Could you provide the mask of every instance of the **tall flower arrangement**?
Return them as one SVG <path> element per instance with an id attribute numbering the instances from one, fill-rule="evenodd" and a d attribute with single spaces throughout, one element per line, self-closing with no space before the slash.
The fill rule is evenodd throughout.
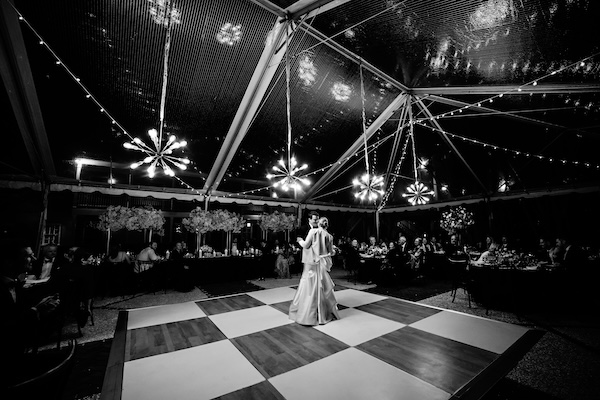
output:
<path id="1" fill-rule="evenodd" d="M 246 221 L 241 215 L 226 210 L 222 210 L 220 218 L 222 222 L 220 228 L 226 232 L 226 247 L 228 250 L 231 248 L 232 238 L 232 233 L 239 233 L 245 227 Z"/>
<path id="2" fill-rule="evenodd" d="M 457 231 L 461 231 L 474 224 L 473 213 L 467 210 L 461 206 L 457 206 L 452 208 L 448 211 L 443 212 L 441 218 L 440 223 L 440 227 L 445 230 L 450 234 L 456 233 Z"/>
<path id="3" fill-rule="evenodd" d="M 104 213 L 100 215 L 98 224 L 96 226 L 97 229 L 107 232 L 106 252 L 108 253 L 109 251 L 111 236 L 112 232 L 118 231 L 126 227 L 131 215 L 131 209 L 121 206 L 109 206 Z"/>
<path id="4" fill-rule="evenodd" d="M 188 231 L 196 234 L 196 249 L 200 249 L 202 239 L 202 235 L 214 229 L 214 223 L 211 212 L 203 210 L 199 207 L 197 207 L 189 213 L 189 218 L 182 219 L 182 223 Z"/>
<path id="5" fill-rule="evenodd" d="M 266 235 L 266 231 L 270 230 L 274 232 L 280 232 L 285 231 L 289 236 L 289 231 L 294 228 L 296 221 L 296 216 L 291 214 L 280 213 L 278 210 L 270 214 L 263 213 L 260 220 L 260 227 Z"/>
<path id="6" fill-rule="evenodd" d="M 109 206 L 104 213 L 100 215 L 98 224 L 96 226 L 97 229 L 107 232 L 107 253 L 110 245 L 111 233 L 123 229 L 138 231 L 142 231 L 149 230 L 149 240 L 151 240 L 153 232 L 157 233 L 160 235 L 164 234 L 163 226 L 165 222 L 162 212 L 151 207 L 146 207 L 142 208 L 136 207 L 130 208 L 122 206 Z"/>
<path id="7" fill-rule="evenodd" d="M 225 210 L 216 210 L 206 211 L 198 207 L 191 211 L 189 218 L 184 218 L 182 223 L 189 232 L 196 233 L 197 237 L 197 249 L 201 249 L 202 235 L 210 231 L 223 231 L 227 233 L 227 248 L 229 248 L 231 240 L 231 232 L 239 233 L 246 223 L 245 219 L 238 214 Z"/>
<path id="8" fill-rule="evenodd" d="M 161 210 L 156 210 L 152 207 L 148 206 L 143 208 L 133 208 L 137 220 L 138 230 L 142 230 L 144 231 L 149 230 L 149 234 L 148 241 L 152 240 L 153 233 L 156 233 L 162 236 L 164 233 L 163 227 L 165 220 Z"/>

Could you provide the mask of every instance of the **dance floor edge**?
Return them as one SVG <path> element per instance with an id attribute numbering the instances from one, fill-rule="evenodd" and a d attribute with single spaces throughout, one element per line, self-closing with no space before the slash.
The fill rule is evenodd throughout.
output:
<path id="1" fill-rule="evenodd" d="M 278 288 L 220 297 L 193 302 L 198 311 L 189 303 L 155 308 L 156 313 L 134 310 L 120 311 L 100 398 L 109 400 L 126 399 L 138 385 L 143 385 L 146 399 L 164 392 L 168 379 L 147 380 L 144 376 L 170 375 L 172 368 L 190 368 L 200 375 L 209 365 L 215 374 L 210 380 L 185 384 L 185 379 L 169 388 L 173 398 L 264 399 L 291 399 L 307 391 L 306 385 L 310 384 L 310 398 L 332 399 L 332 385 L 343 386 L 344 399 L 361 399 L 366 381 L 349 378 L 357 372 L 349 369 L 369 364 L 372 374 L 396 378 L 388 380 L 377 379 L 369 389 L 380 398 L 401 399 L 413 396 L 424 399 L 479 399 L 513 368 L 516 364 L 543 335 L 542 331 L 468 315 L 385 296 L 374 297 L 353 289 L 344 289 L 336 292 L 344 306 L 342 320 L 316 327 L 301 326 L 283 317 L 294 291 Z M 266 321 L 254 321 L 252 329 L 234 329 L 238 314 L 241 324 L 247 324 L 255 316 Z M 219 373 L 228 370 L 224 363 L 235 363 L 236 374 Z M 403 394 L 399 391 L 397 378 L 412 389 Z M 209 349 L 227 349 L 222 358 Z M 178 317 L 170 319 L 164 315 L 167 309 Z M 294 377 L 316 377 L 309 383 Z M 485 339 L 491 330 L 496 331 L 488 344 Z M 197 357 L 210 357 L 198 364 Z M 348 335 L 354 329 L 357 335 Z"/>

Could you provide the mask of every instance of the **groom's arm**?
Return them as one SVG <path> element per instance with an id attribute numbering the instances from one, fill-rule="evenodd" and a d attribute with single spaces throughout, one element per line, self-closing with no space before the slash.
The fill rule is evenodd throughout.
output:
<path id="1" fill-rule="evenodd" d="M 308 233 L 305 239 L 298 238 L 298 242 L 304 249 L 308 249 L 313 245 L 315 234 L 318 230 L 315 228 L 311 228 Z"/>

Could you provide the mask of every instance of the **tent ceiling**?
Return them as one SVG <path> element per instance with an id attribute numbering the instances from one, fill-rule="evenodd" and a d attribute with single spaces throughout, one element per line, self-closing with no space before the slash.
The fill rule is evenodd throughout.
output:
<path id="1" fill-rule="evenodd" d="M 361 68 L 365 87 L 364 103 L 367 126 L 380 121 L 369 133 L 369 165 L 378 173 L 394 172 L 386 179 L 391 190 L 385 207 L 400 207 L 408 204 L 401 194 L 414 177 L 412 151 L 405 141 L 411 126 L 402 107 L 383 115 L 405 93 L 404 106 L 411 108 L 417 157 L 430 161 L 426 169 L 418 170 L 419 179 L 438 190 L 433 202 L 494 193 L 507 188 L 518 191 L 599 181 L 600 172 L 596 154 L 600 138 L 600 42 L 593 27 L 600 12 L 599 2 L 580 0 L 376 0 L 352 1 L 174 0 L 178 22 L 172 27 L 165 115 L 165 131 L 189 142 L 184 154 L 193 162 L 189 171 L 174 178 L 158 176 L 152 180 L 141 170 L 132 172 L 121 166 L 140 160 L 138 154 L 122 148 L 128 134 L 147 140 L 146 130 L 158 127 L 164 65 L 165 25 L 155 14 L 165 0 L 138 0 L 126 2 L 62 0 L 14 0 L 15 8 L 23 15 L 22 32 L 58 177 L 75 177 L 77 156 L 113 163 L 112 174 L 119 183 L 205 190 L 237 196 L 271 196 L 274 190 L 264 176 L 287 151 L 285 58 L 280 44 L 263 60 L 274 30 L 288 11 L 295 21 L 289 45 L 292 150 L 301 163 L 307 162 L 309 177 L 319 189 L 296 194 L 297 199 L 360 206 L 347 186 L 366 169 L 362 148 L 349 152 L 362 136 Z M 14 138 L 20 127 L 13 118 L 8 123 L 14 151 L 5 161 L 9 172 L 34 169 L 22 162 L 28 158 L 24 145 Z M 81 179 L 106 182 L 112 168 L 85 165 Z M 247 130 L 236 127 L 237 117 L 248 120 Z M 239 40 L 235 39 L 233 27 L 239 25 Z M 4 94 L 2 105 L 10 106 Z M 295 197 L 278 192 L 281 198 Z"/>

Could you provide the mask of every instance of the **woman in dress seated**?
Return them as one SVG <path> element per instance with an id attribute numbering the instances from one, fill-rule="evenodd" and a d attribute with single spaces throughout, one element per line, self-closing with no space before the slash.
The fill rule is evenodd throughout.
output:
<path id="1" fill-rule="evenodd" d="M 499 246 L 495 243 L 491 243 L 488 250 L 484 251 L 476 261 L 473 261 L 474 264 L 479 265 L 488 265 L 496 263 L 497 259 L 496 252 Z"/>

